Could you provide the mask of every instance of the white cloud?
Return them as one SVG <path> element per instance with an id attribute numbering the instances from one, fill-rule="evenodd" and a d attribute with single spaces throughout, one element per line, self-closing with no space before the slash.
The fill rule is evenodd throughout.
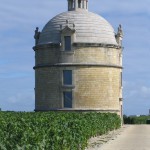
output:
<path id="1" fill-rule="evenodd" d="M 143 80 L 142 82 L 138 80 L 139 81 L 133 82 L 134 80 L 132 81 L 125 81 L 123 82 L 124 88 L 123 94 L 124 100 L 124 113 L 128 115 L 135 114 L 147 114 L 150 107 L 150 84 L 145 83 L 143 86 L 143 82 L 144 84 Z"/>
<path id="2" fill-rule="evenodd" d="M 94 11 L 96 10 L 98 12 L 107 12 L 111 13 L 110 12 L 114 13 L 115 12 L 119 14 L 119 13 L 127 15 L 128 14 L 140 12 L 144 12 L 143 11 L 148 13 L 149 12 L 150 12 L 149 8 L 150 2 L 149 0 L 144 0 L 144 3 L 143 1 L 131 0 L 133 1 L 129 0 L 112 0 L 114 1 L 107 0 L 99 1 L 99 2 L 96 0 L 90 0 L 89 2 L 92 6 L 92 10 Z M 95 5 L 96 4 L 98 5 Z"/>
<path id="3" fill-rule="evenodd" d="M 16 0 L 11 1 L 9 0 L 3 0 L 1 1 L 0 10 L 1 10 L 0 15 L 1 20 L 0 25 L 0 31 L 3 30 L 12 29 L 16 27 L 17 28 L 25 28 L 25 26 L 31 26 L 29 27 L 45 24 L 45 22 L 52 18 L 52 17 L 58 13 L 63 12 L 61 11 L 65 11 L 68 9 L 65 9 L 64 1 L 57 0 L 57 1 L 52 0 L 52 1 L 47 0 L 43 1 L 35 0 L 30 1 L 28 0 L 24 1 Z M 59 9 L 58 8 L 57 10 L 58 6 L 62 6 Z M 67 5 L 67 0 L 66 3 Z"/>
<path id="4" fill-rule="evenodd" d="M 34 96 L 33 93 L 27 93 L 29 92 L 25 93 L 27 92 L 23 93 L 23 90 L 21 93 L 17 93 L 14 95 L 9 97 L 7 101 L 7 102 L 12 103 L 17 105 L 17 103 L 21 103 L 21 100 L 23 105 L 25 104 L 23 103 L 27 103 L 29 101 L 33 101 L 34 100 Z M 31 92 L 33 92 L 32 90 Z"/>
<path id="5" fill-rule="evenodd" d="M 136 98 L 141 98 L 145 99 L 146 98 L 150 98 L 150 84 L 149 86 L 145 85 L 142 85 L 140 82 L 136 81 L 138 82 L 127 81 L 123 81 L 124 89 L 124 94 L 125 98 L 131 98 L 129 97 L 134 98 L 138 97 Z"/>
<path id="6" fill-rule="evenodd" d="M 141 89 L 141 95 L 145 98 L 146 98 L 150 100 L 150 87 L 142 86 Z"/>
<path id="7" fill-rule="evenodd" d="M 5 100 L 5 104 L 7 104 L 7 108 L 6 106 L 5 110 L 18 111 L 26 111 L 24 110 L 29 111 L 34 111 L 34 96 L 33 91 L 28 92 L 20 91 L 22 93 L 14 93 L 16 94 L 9 97 L 8 98 L 6 102 Z"/>
<path id="8" fill-rule="evenodd" d="M 33 111 L 34 109 L 34 83 L 33 78 L 29 77 L 25 77 L 19 76 L 21 77 L 8 77 L 7 79 L 3 78 L 0 77 L 0 84 L 1 82 L 0 89 L 0 94 L 1 92 L 0 99 L 0 108 L 2 108 L 2 110 L 8 110 L 25 111 Z"/>
<path id="9" fill-rule="evenodd" d="M 1 0 L 0 10 L 0 19 L 1 17 L 0 26 L 0 73 L 0 93 L 4 93 L 0 95 L 0 107 L 2 106 L 6 110 L 33 110 L 34 106 L 34 97 L 33 99 L 34 91 L 34 72 L 32 68 L 34 65 L 34 53 L 32 49 L 34 42 L 33 36 L 35 27 L 39 26 L 41 30 L 48 21 L 57 14 L 62 12 L 67 11 L 67 0 L 43 0 L 45 1 L 35 0 L 30 1 L 28 0 L 24 1 L 16 0 Z M 149 49 L 150 45 L 149 38 L 150 40 L 149 28 L 150 22 L 149 18 L 150 10 L 149 8 L 150 2 L 149 0 L 140 1 L 134 0 L 89 0 L 89 10 L 90 10 L 103 16 L 117 29 L 118 25 L 121 23 L 123 27 L 124 33 L 124 39 L 123 43 L 125 48 L 123 52 L 124 56 L 123 58 L 124 70 L 123 74 L 124 82 L 124 96 L 125 98 L 124 103 L 125 107 L 124 110 L 129 114 L 138 113 L 136 114 L 145 113 L 150 105 L 149 99 L 150 95 L 150 83 L 149 76 L 150 72 L 148 68 L 150 65 L 149 57 L 150 59 L 150 51 Z M 144 102 L 146 101 L 147 105 Z"/>

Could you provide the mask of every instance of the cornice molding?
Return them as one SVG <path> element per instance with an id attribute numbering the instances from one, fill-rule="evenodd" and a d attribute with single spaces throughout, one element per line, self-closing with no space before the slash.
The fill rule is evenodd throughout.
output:
<path id="1" fill-rule="evenodd" d="M 33 67 L 33 69 L 43 68 L 56 67 L 79 67 L 77 66 L 86 67 L 105 67 L 114 68 L 123 69 L 123 67 L 119 65 L 109 64 L 102 64 L 96 63 L 98 64 L 94 63 L 87 63 L 89 64 L 85 63 L 59 63 L 55 64 L 39 64 Z"/>
<path id="2" fill-rule="evenodd" d="M 109 44 L 97 43 L 78 43 L 74 42 L 72 45 L 75 47 L 97 47 L 112 48 L 121 49 L 122 47 L 118 45 Z M 34 46 L 33 49 L 35 51 L 40 49 L 53 48 L 60 48 L 61 47 L 61 43 L 49 43 L 47 44 L 43 44 Z"/>

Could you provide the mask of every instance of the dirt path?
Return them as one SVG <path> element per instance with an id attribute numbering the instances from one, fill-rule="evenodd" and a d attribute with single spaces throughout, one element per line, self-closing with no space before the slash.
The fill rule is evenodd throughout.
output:
<path id="1" fill-rule="evenodd" d="M 90 150 L 150 150 L 150 125 L 131 125 L 129 126 L 125 126 L 120 130 L 117 132 L 119 133 L 115 132 L 114 131 L 114 135 L 108 141 L 108 142 L 102 144 L 96 145 L 96 143 L 94 147 L 94 145 L 87 149 Z M 101 140 L 100 136 L 99 139 L 100 140 Z"/>

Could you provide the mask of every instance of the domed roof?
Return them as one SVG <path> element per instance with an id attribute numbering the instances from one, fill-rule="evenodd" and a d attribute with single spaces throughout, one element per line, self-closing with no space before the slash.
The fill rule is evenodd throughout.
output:
<path id="1" fill-rule="evenodd" d="M 70 21 L 69 22 L 68 26 L 71 28 L 73 28 L 73 24 L 75 25 L 76 35 L 75 41 L 73 42 L 80 43 L 93 43 L 106 44 L 110 44 L 117 45 L 117 42 L 116 42 L 114 30 L 110 24 L 102 17 L 98 15 L 91 12 L 85 11 L 67 11 L 69 12 L 65 12 L 58 15 L 52 19 L 46 24 L 41 33 L 40 36 L 38 44 L 58 43 L 62 42 L 61 41 L 61 37 L 60 26 L 65 27 L 66 25 L 66 20 Z"/>

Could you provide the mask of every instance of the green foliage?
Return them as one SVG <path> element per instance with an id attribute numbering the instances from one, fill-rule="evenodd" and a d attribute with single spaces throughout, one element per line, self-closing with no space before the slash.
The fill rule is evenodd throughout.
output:
<path id="1" fill-rule="evenodd" d="M 150 116 L 132 116 L 126 117 L 128 116 L 124 115 L 124 123 L 127 124 L 148 124 L 148 120 L 150 119 Z"/>
<path id="2" fill-rule="evenodd" d="M 26 113 L 4 112 L 0 112 L 0 150 L 57 150 L 84 150 L 87 145 L 87 140 L 91 137 L 104 134 L 111 130 L 119 128 L 121 124 L 120 118 L 116 114 L 86 113 L 72 113 L 52 112 L 44 113 L 46 112 L 34 113 Z"/>
<path id="3" fill-rule="evenodd" d="M 148 124 L 150 124 L 150 118 L 145 122 Z"/>

